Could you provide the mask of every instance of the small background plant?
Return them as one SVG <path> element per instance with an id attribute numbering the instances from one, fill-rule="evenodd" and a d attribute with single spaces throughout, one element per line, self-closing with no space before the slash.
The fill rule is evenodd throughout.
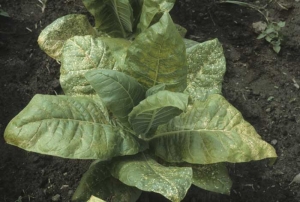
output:
<path id="1" fill-rule="evenodd" d="M 274 2 L 279 5 L 282 9 L 287 10 L 287 8 L 277 1 L 271 0 L 265 5 L 263 6 L 259 6 L 249 3 L 237 1 L 233 1 L 223 0 L 219 2 L 222 3 L 228 3 L 246 7 L 253 9 L 257 11 L 262 15 L 263 15 L 266 21 L 266 26 L 259 30 L 261 32 L 257 38 L 258 39 L 266 38 L 264 39 L 271 44 L 273 49 L 276 53 L 279 53 L 281 49 L 281 43 L 283 39 L 282 30 L 285 26 L 285 22 L 283 21 L 275 22 L 270 20 L 268 16 L 268 12 L 269 13 L 267 9 L 268 5 Z"/>
<path id="2" fill-rule="evenodd" d="M 10 17 L 8 13 L 2 9 L 0 7 L 0 16 L 9 17 Z"/>
<path id="3" fill-rule="evenodd" d="M 281 21 L 279 22 L 270 22 L 268 23 L 266 28 L 257 38 L 257 39 L 261 39 L 263 38 L 271 44 L 272 44 L 273 50 L 277 53 L 279 53 L 281 48 L 281 43 L 283 39 L 283 36 L 281 32 L 281 29 L 285 27 L 285 22 Z"/>

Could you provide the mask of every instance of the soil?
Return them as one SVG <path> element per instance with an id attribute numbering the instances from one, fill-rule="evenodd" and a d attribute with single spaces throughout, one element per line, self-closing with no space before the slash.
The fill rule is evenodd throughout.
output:
<path id="1" fill-rule="evenodd" d="M 223 86 L 223 94 L 235 107 L 241 111 L 245 119 L 252 124 L 264 140 L 274 145 L 279 157 L 276 163 L 271 167 L 264 161 L 228 165 L 229 171 L 233 181 L 233 185 L 230 196 L 210 193 L 195 187 L 191 188 L 184 200 L 186 202 L 255 202 L 295 202 L 300 201 L 299 183 L 289 183 L 300 171 L 300 93 L 299 89 L 300 81 L 300 3 L 296 0 L 274 1 L 265 8 L 269 11 L 269 19 L 277 21 L 286 21 L 286 26 L 283 30 L 284 39 L 280 53 L 276 54 L 268 42 L 256 39 L 257 35 L 252 28 L 252 23 L 264 20 L 263 16 L 255 10 L 249 8 L 231 4 L 219 4 L 215 1 L 207 0 L 178 0 L 171 14 L 175 22 L 188 29 L 187 38 L 202 42 L 214 38 L 218 38 L 222 44 L 227 61 L 227 70 Z M 43 28 L 59 17 L 72 13 L 79 13 L 88 14 L 80 0 L 64 0 L 48 1 L 44 13 L 38 5 L 42 5 L 36 0 L 0 0 L 0 8 L 8 12 L 9 18 L 0 16 L 0 89 L 1 93 L 0 108 L 0 133 L 3 134 L 5 127 L 14 116 L 23 109 L 35 94 L 54 94 L 60 91 L 59 78 L 59 65 L 39 49 L 36 41 L 39 34 Z M 55 195 L 60 196 L 58 201 L 67 202 L 76 188 L 81 176 L 89 166 L 90 161 L 76 160 L 70 160 L 30 153 L 6 144 L 3 138 L 0 138 L 0 202 L 42 202 L 53 201 Z M 164 198 L 152 193 L 143 193 L 139 202 L 166 201 Z M 260 1 L 259 5 L 264 5 L 265 1 Z M 258 3 L 255 1 L 247 1 L 254 4 Z"/>

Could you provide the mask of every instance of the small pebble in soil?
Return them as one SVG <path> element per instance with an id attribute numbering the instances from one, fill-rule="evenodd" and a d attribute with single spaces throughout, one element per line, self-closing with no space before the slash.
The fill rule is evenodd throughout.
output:
<path id="1" fill-rule="evenodd" d="M 260 92 L 256 90 L 253 90 L 252 94 L 256 96 L 259 96 L 260 94 Z"/>
<path id="2" fill-rule="evenodd" d="M 60 83 L 58 79 L 55 80 L 50 83 L 50 85 L 55 89 L 56 89 L 60 87 Z"/>
<path id="3" fill-rule="evenodd" d="M 271 142 L 271 144 L 275 146 L 276 145 L 278 141 L 275 139 L 274 138 Z"/>
<path id="4" fill-rule="evenodd" d="M 37 156 L 33 158 L 33 162 L 36 163 L 39 161 L 39 157 Z"/>
<path id="5" fill-rule="evenodd" d="M 60 200 L 60 196 L 61 195 L 57 194 L 51 198 L 53 202 L 54 201 L 55 202 L 55 201 L 59 201 Z"/>
<path id="6" fill-rule="evenodd" d="M 69 187 L 69 185 L 62 185 L 60 189 L 64 189 Z"/>
<path id="7" fill-rule="evenodd" d="M 68 192 L 68 196 L 72 196 L 73 194 L 73 190 L 69 190 Z"/>

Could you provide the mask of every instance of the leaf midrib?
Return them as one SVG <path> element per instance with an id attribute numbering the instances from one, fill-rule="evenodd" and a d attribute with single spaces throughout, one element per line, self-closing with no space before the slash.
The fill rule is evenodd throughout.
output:
<path id="1" fill-rule="evenodd" d="M 160 120 L 171 114 L 171 116 L 174 109 L 174 108 L 179 109 L 179 108 L 174 107 L 168 111 L 166 111 L 159 116 L 156 115 L 158 114 L 167 107 L 171 107 L 169 106 L 165 106 L 161 107 L 158 107 L 152 110 L 142 111 L 141 113 L 137 114 L 135 118 L 134 117 L 135 123 L 134 122 L 135 126 L 137 124 L 147 125 L 147 127 L 144 133 L 142 134 L 144 135 L 154 126 L 156 125 L 152 123 L 156 123 Z M 150 112 L 151 114 L 152 115 L 148 115 L 147 112 Z M 147 118 L 150 116 L 151 116 L 151 118 Z M 142 124 L 141 122 L 142 119 Z"/>
<path id="2" fill-rule="evenodd" d="M 47 118 L 45 119 L 35 121 L 31 121 L 21 125 L 20 127 L 23 127 L 29 124 L 42 122 L 47 121 L 55 121 L 53 120 L 62 121 L 77 122 L 82 123 L 80 124 L 87 123 L 92 125 L 94 124 L 101 125 L 112 126 L 106 123 L 102 123 L 89 121 L 79 120 L 74 119 L 62 118 Z"/>
<path id="3" fill-rule="evenodd" d="M 159 57 L 157 59 L 157 64 L 155 72 L 155 80 L 154 78 L 153 83 L 154 81 L 153 86 L 155 86 L 158 80 L 159 68 L 160 70 L 159 66 L 160 68 L 160 62 L 161 58 Z M 159 48 L 159 55 L 160 57 L 161 53 L 162 46 L 160 43 Z"/>
<path id="4" fill-rule="evenodd" d="M 114 10 L 115 15 L 116 19 L 117 17 L 118 23 L 120 26 L 120 27 L 123 37 L 127 36 L 126 35 L 123 25 L 119 16 L 118 7 L 116 1 L 117 0 L 113 0 L 111 1 L 112 5 L 112 7 L 111 5 L 113 12 Z"/>
<path id="5" fill-rule="evenodd" d="M 160 133 L 159 134 L 154 136 L 154 137 L 146 139 L 147 141 L 152 140 L 154 139 L 163 137 L 173 135 L 187 135 L 184 133 L 193 132 L 199 132 L 199 133 L 203 131 L 216 132 L 231 133 L 231 131 L 222 130 L 218 129 L 220 130 L 206 129 L 197 129 L 195 130 L 184 130 L 172 131 L 168 132 Z"/>
<path id="6" fill-rule="evenodd" d="M 130 89 L 127 90 L 124 86 L 124 85 L 120 83 L 121 82 L 117 80 L 109 75 L 108 75 L 101 73 L 102 75 L 112 80 L 120 86 L 121 86 L 121 87 L 127 94 L 130 99 L 131 108 L 132 107 L 134 107 L 134 101 L 130 93 L 129 92 Z"/>

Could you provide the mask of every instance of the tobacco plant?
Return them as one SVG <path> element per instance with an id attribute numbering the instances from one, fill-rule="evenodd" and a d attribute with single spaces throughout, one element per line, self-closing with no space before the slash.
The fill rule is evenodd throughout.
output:
<path id="1" fill-rule="evenodd" d="M 236 163 L 277 157 L 274 148 L 262 140 L 255 130 L 242 116 L 221 94 L 221 85 L 225 71 L 225 60 L 221 44 L 216 39 L 201 43 L 182 38 L 169 14 L 175 0 L 119 0 L 82 0 L 86 7 L 96 19 L 94 28 L 84 15 L 69 15 L 59 18 L 43 30 L 38 39 L 40 47 L 50 56 L 61 63 L 60 80 L 64 95 L 35 95 L 28 105 L 10 122 L 5 131 L 5 138 L 8 143 L 30 151 L 72 159 L 95 159 L 88 170 L 83 176 L 72 200 L 78 202 L 91 200 L 99 201 L 134 202 L 139 198 L 141 191 L 156 192 L 175 202 L 182 200 L 192 184 L 206 190 L 229 195 L 232 182 L 228 175 L 225 162 Z"/>

